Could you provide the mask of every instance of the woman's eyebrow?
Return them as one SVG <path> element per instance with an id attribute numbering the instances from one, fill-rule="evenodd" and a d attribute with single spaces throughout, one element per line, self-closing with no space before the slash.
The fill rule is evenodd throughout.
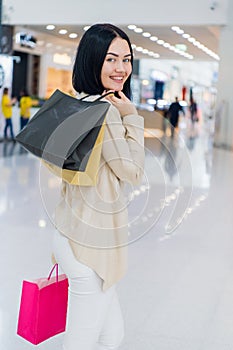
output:
<path id="1" fill-rule="evenodd" d="M 111 55 L 112 55 L 116 57 L 119 57 L 119 55 L 115 53 L 111 52 L 107 52 L 107 56 L 108 54 Z M 123 56 L 125 57 L 131 56 L 131 53 L 127 54 Z"/>

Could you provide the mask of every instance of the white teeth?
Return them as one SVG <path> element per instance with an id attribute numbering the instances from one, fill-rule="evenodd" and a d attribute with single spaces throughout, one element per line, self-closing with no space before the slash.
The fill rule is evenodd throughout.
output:
<path id="1" fill-rule="evenodd" d="M 124 79 L 121 77 L 114 77 L 111 79 L 115 80 L 119 80 L 119 81 Z"/>

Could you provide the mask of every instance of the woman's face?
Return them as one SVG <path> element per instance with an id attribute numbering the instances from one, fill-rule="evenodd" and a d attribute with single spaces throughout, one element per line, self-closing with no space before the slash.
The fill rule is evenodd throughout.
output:
<path id="1" fill-rule="evenodd" d="M 126 40 L 119 37 L 116 37 L 112 42 L 108 49 L 102 68 L 101 73 L 101 80 L 102 84 L 106 90 L 110 90 L 119 91 L 123 90 L 124 83 L 132 72 L 132 68 L 131 59 L 132 59 L 129 46 Z"/>

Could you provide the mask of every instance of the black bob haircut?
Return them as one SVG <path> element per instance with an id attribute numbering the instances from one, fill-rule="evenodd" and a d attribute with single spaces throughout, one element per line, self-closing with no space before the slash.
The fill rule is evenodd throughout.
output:
<path id="1" fill-rule="evenodd" d="M 133 53 L 130 41 L 127 35 L 119 28 L 111 24 L 105 23 L 107 24 L 94 24 L 86 31 L 81 39 L 78 47 L 73 69 L 72 78 L 72 82 L 74 89 L 78 92 L 84 92 L 91 95 L 102 94 L 105 89 L 101 81 L 101 71 L 108 49 L 112 41 L 117 37 L 119 37 L 127 41 L 130 51 L 132 60 L 131 63 L 133 66 Z M 123 92 L 129 99 L 131 96 L 131 87 L 130 89 L 131 74 L 126 81 L 123 88 Z"/>

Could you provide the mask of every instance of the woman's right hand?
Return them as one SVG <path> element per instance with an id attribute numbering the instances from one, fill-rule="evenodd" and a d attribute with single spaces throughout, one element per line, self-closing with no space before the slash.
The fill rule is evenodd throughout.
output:
<path id="1" fill-rule="evenodd" d="M 113 93 L 108 95 L 104 98 L 107 100 L 112 104 L 119 110 L 121 117 L 132 114 L 138 114 L 136 108 L 132 102 L 127 98 L 123 92 L 119 91 L 118 92 L 119 98 L 114 95 L 114 91 L 111 92 Z M 108 92 L 110 91 L 104 91 L 104 94 Z"/>

